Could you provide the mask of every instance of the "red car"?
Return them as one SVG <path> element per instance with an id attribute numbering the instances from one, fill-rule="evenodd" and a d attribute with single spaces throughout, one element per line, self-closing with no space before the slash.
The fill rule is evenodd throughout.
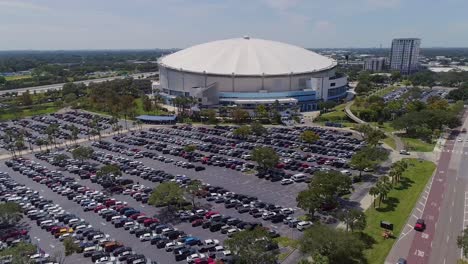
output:
<path id="1" fill-rule="evenodd" d="M 423 232 L 425 230 L 426 226 L 425 221 L 422 219 L 418 219 L 416 222 L 415 226 L 414 227 L 415 230 L 418 231 Z"/>
<path id="2" fill-rule="evenodd" d="M 97 206 L 94 210 L 95 213 L 99 212 L 101 210 L 106 208 L 106 206 L 102 205 L 98 205 L 100 206 Z"/>
<path id="3" fill-rule="evenodd" d="M 203 223 L 203 219 L 197 219 L 191 222 L 192 226 L 192 227 L 201 226 Z"/>
<path id="4" fill-rule="evenodd" d="M 221 214 L 219 212 L 215 211 L 210 211 L 206 213 L 205 216 L 206 219 L 210 219 L 211 217 L 212 216 L 217 214 Z"/>
<path id="5" fill-rule="evenodd" d="M 145 214 L 143 213 L 135 213 L 137 214 L 132 214 L 130 217 L 131 219 L 136 220 L 137 218 L 137 217 L 141 216 L 145 216 Z"/>
<path id="6" fill-rule="evenodd" d="M 143 223 L 145 227 L 147 227 L 154 223 L 159 223 L 159 219 L 155 218 L 147 218 L 149 219 L 145 219 Z"/>
<path id="7" fill-rule="evenodd" d="M 105 202 L 105 206 L 108 207 L 109 207 L 116 204 L 116 200 L 112 199 L 107 200 Z"/>

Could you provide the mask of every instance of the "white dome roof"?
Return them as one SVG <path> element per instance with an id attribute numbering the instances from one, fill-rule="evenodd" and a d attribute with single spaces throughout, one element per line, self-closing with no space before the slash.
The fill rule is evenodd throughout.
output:
<path id="1" fill-rule="evenodd" d="M 336 61 L 300 47 L 278 42 L 260 39 L 253 39 L 248 37 L 216 41 L 198 45 L 179 51 L 161 58 L 158 62 L 163 66 L 188 72 L 194 72 L 211 74 L 232 75 L 230 74 L 256 76 L 263 75 L 283 75 L 315 72 L 329 69 L 336 66 Z"/>

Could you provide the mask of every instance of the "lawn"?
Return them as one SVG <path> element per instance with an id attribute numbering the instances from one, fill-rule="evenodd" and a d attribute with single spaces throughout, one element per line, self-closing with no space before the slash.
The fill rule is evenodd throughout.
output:
<path id="1" fill-rule="evenodd" d="M 396 143 L 394 138 L 392 137 L 387 137 L 382 141 L 385 143 L 393 149 L 396 150 Z"/>
<path id="2" fill-rule="evenodd" d="M 404 226 L 414 207 L 432 174 L 435 168 L 435 164 L 428 161 L 420 161 L 416 159 L 406 159 L 409 163 L 409 167 L 402 177 L 400 183 L 388 193 L 388 197 L 379 208 L 369 208 L 365 213 L 367 217 L 367 227 L 363 232 L 376 241 L 371 249 L 366 250 L 365 254 L 369 264 L 380 264 L 384 262 L 394 243 L 399 236 L 401 231 Z M 385 240 L 381 236 L 383 231 L 380 227 L 380 220 L 391 222 L 394 226 L 394 238 Z"/>
<path id="3" fill-rule="evenodd" d="M 391 133 L 395 131 L 395 129 L 391 126 L 391 122 L 385 122 L 381 124 L 378 124 L 378 122 L 370 122 L 370 124 L 381 129 L 386 132 Z"/>
<path id="4" fill-rule="evenodd" d="M 435 144 L 436 143 L 428 143 L 422 140 L 413 138 L 401 137 L 401 138 L 407 149 L 411 151 L 424 152 L 431 152 L 434 150 Z"/>
<path id="5" fill-rule="evenodd" d="M 135 100 L 136 108 L 136 115 L 167 115 L 168 113 L 163 111 L 159 109 L 153 110 L 155 111 L 148 112 L 143 109 L 143 104 L 141 99 L 139 98 Z"/>
<path id="6" fill-rule="evenodd" d="M 19 76 L 5 76 L 5 78 L 7 81 L 11 81 L 23 79 L 30 79 L 31 77 L 31 75 L 21 75 Z"/>
<path id="7" fill-rule="evenodd" d="M 346 116 L 345 109 L 346 104 L 341 104 L 335 107 L 334 107 L 332 111 L 325 113 L 321 114 L 314 122 L 323 125 L 328 121 L 336 123 L 341 123 L 343 126 L 348 127 L 353 127 L 357 124 L 354 123 Z"/>
<path id="8" fill-rule="evenodd" d="M 54 106 L 53 103 L 46 103 L 48 104 L 43 104 L 38 106 L 25 108 L 21 109 L 17 113 L 7 112 L 0 113 L 0 121 L 4 121 L 11 120 L 16 118 L 20 118 L 33 116 L 53 113 L 59 110 L 61 107 Z"/>
<path id="9" fill-rule="evenodd" d="M 374 95 L 382 97 L 402 87 L 392 86 L 387 87 L 382 89 L 380 89 L 371 94 L 372 95 Z"/>

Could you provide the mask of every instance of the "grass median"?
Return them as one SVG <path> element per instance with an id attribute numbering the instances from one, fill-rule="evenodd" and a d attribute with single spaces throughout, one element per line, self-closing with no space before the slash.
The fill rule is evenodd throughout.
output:
<path id="1" fill-rule="evenodd" d="M 422 161 L 415 159 L 405 159 L 409 164 L 408 168 L 403 175 L 400 182 L 390 191 L 386 200 L 379 206 L 376 200 L 376 209 L 372 206 L 365 212 L 367 219 L 367 227 L 363 232 L 374 240 L 372 248 L 366 250 L 365 254 L 369 264 L 379 264 L 384 263 L 387 256 L 405 224 L 427 183 L 436 167 L 434 163 L 427 161 Z M 382 236 L 382 228 L 380 228 L 380 220 L 391 222 L 394 226 L 394 238 L 385 240 Z"/>

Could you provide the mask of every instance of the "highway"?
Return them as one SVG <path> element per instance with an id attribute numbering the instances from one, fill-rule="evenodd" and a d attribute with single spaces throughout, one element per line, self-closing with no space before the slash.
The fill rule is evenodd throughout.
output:
<path id="1" fill-rule="evenodd" d="M 21 94 L 28 90 L 31 92 L 44 92 L 48 90 L 59 90 L 63 88 L 64 83 L 59 83 L 61 84 L 56 84 L 39 86 L 22 88 L 16 89 L 4 90 L 0 90 L 0 95 L 6 94 L 7 93 L 16 92 L 19 94 Z M 96 79 L 81 81 L 73 82 L 76 83 L 83 83 L 87 85 L 92 82 L 98 83 L 101 82 L 124 78 L 127 76 L 114 76 L 116 77 L 111 77 Z M 143 75 L 145 77 L 146 77 L 160 73 L 158 72 L 146 72 L 148 73 L 143 73 L 133 74 L 129 76 L 132 77 L 136 78 Z"/>
<path id="2" fill-rule="evenodd" d="M 461 134 L 449 139 L 445 143 L 438 161 L 437 168 L 433 177 L 421 196 L 412 213 L 402 233 L 395 244 L 387 259 L 386 263 L 396 263 L 399 257 L 406 258 L 409 264 L 447 264 L 456 263 L 461 257 L 461 252 L 456 243 L 457 237 L 468 223 L 468 212 L 467 208 L 468 196 L 468 155 L 468 135 Z M 418 217 L 425 220 L 427 226 L 425 232 L 416 232 L 413 227 Z M 468 116 L 465 115 L 463 127 L 468 129 Z M 461 143 L 457 140 L 461 138 Z"/>

